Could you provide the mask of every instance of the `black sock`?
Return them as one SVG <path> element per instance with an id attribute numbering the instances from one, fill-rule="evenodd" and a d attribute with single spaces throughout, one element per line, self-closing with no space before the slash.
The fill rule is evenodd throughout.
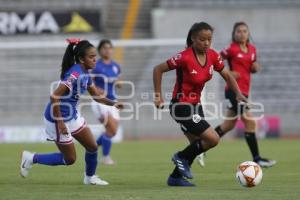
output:
<path id="1" fill-rule="evenodd" d="M 182 176 L 179 171 L 177 167 L 175 167 L 173 171 L 170 175 L 172 178 L 178 178 L 182 177 Z"/>
<path id="2" fill-rule="evenodd" d="M 204 151 L 202 147 L 201 140 L 199 140 L 194 143 L 193 143 L 188 146 L 182 151 L 178 152 L 178 156 L 183 159 L 188 160 L 189 164 L 189 166 L 191 166 L 193 162 L 197 155 L 202 154 L 200 153 L 204 152 Z M 183 177 L 176 166 L 173 171 L 170 175 L 170 176 L 174 178 L 178 178 Z"/>
<path id="3" fill-rule="evenodd" d="M 200 153 L 204 152 L 201 142 L 201 140 L 199 140 L 195 142 L 186 147 L 185 149 L 179 152 L 178 153 L 179 158 L 181 158 L 187 160 L 188 160 L 190 165 L 192 164 L 194 159 L 195 159 L 197 155 L 202 154 Z"/>
<path id="4" fill-rule="evenodd" d="M 253 160 L 257 160 L 255 159 L 259 158 L 259 154 L 258 145 L 255 133 L 253 132 L 245 132 L 245 138 L 248 145 L 250 149 L 252 156 L 253 156 Z"/>
<path id="5" fill-rule="evenodd" d="M 221 128 L 220 124 L 219 126 L 216 127 L 215 130 L 219 136 L 220 138 L 226 134 Z"/>

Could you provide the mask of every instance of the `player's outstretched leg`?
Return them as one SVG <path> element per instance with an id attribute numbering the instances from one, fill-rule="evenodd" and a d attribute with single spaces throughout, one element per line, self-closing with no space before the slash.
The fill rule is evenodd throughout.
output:
<path id="1" fill-rule="evenodd" d="M 58 148 L 59 148 L 60 152 L 48 153 L 42 154 L 36 153 L 32 153 L 28 151 L 23 151 L 21 155 L 20 173 L 23 178 L 27 177 L 29 173 L 29 171 L 32 167 L 33 165 L 38 164 L 50 166 L 67 165 L 72 165 L 76 160 L 76 153 L 74 145 L 71 141 L 70 143 L 66 144 L 64 144 L 56 143 Z"/>

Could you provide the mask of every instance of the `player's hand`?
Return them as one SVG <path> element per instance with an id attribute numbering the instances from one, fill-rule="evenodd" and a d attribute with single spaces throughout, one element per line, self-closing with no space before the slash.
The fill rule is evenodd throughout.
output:
<path id="1" fill-rule="evenodd" d="M 116 102 L 114 105 L 117 109 L 122 110 L 124 107 L 123 103 L 119 102 Z"/>
<path id="2" fill-rule="evenodd" d="M 58 130 L 60 134 L 67 135 L 68 134 L 68 130 L 64 122 L 62 121 L 58 121 L 57 124 Z"/>
<path id="3" fill-rule="evenodd" d="M 164 107 L 164 101 L 161 96 L 157 96 L 156 98 L 155 96 L 154 103 L 157 109 L 163 109 Z"/>
<path id="4" fill-rule="evenodd" d="M 237 100 L 239 104 L 245 104 L 248 108 L 249 104 L 248 99 L 243 95 L 241 94 L 237 94 L 236 100 Z"/>

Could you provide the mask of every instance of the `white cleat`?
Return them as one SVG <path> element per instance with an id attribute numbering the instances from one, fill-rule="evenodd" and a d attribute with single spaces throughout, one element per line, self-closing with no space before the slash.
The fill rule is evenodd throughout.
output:
<path id="1" fill-rule="evenodd" d="M 198 163 L 201 167 L 205 167 L 205 153 L 202 153 L 196 157 L 196 159 Z"/>
<path id="2" fill-rule="evenodd" d="M 90 176 L 86 176 L 85 174 L 83 183 L 86 185 L 98 185 L 105 186 L 109 184 L 108 182 L 101 179 L 96 175 Z"/>
<path id="3" fill-rule="evenodd" d="M 277 163 L 276 160 L 271 160 L 264 158 L 259 158 L 261 159 L 254 161 L 263 168 L 268 168 L 273 166 Z"/>
<path id="4" fill-rule="evenodd" d="M 34 154 L 28 151 L 23 151 L 21 155 L 20 173 L 20 175 L 24 178 L 26 178 L 28 176 L 30 168 L 31 168 L 33 164 L 33 160 Z"/>
<path id="5" fill-rule="evenodd" d="M 108 156 L 106 156 L 100 159 L 100 163 L 104 165 L 114 165 L 115 163 L 115 161 L 110 158 L 112 157 Z"/>

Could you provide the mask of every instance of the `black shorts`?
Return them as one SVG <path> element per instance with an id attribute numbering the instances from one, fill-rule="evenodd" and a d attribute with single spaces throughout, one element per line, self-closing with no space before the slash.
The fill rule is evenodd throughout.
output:
<path id="1" fill-rule="evenodd" d="M 198 136 L 211 126 L 209 124 L 204 118 L 204 115 L 203 110 L 201 104 L 196 104 L 198 105 L 186 103 L 180 103 L 175 101 L 171 101 L 169 108 L 170 109 L 170 113 L 172 117 L 176 122 L 180 124 L 181 128 L 181 130 L 185 133 L 190 133 Z"/>
<path id="2" fill-rule="evenodd" d="M 235 114 L 243 114 L 246 110 L 250 109 L 247 106 L 239 104 L 238 103 L 236 99 L 236 95 L 232 90 L 228 89 L 229 90 L 225 90 L 225 98 L 229 100 L 229 106 L 228 104 L 227 108 L 235 112 Z M 245 95 L 244 95 L 247 99 L 249 97 Z"/>

